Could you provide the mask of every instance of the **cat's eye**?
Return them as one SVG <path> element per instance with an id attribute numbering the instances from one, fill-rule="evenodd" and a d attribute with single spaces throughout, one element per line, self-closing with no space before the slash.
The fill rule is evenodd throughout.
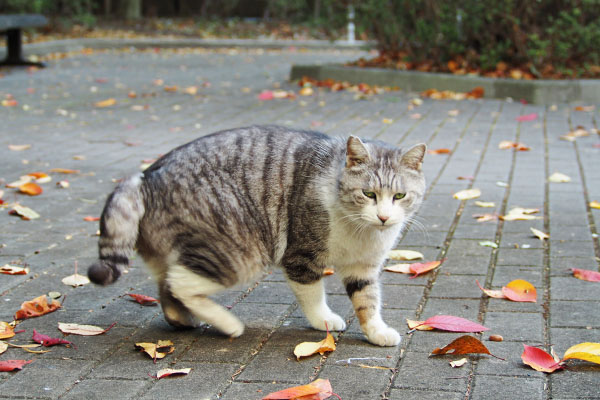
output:
<path id="1" fill-rule="evenodd" d="M 403 199 L 406 195 L 406 193 L 396 193 L 395 195 L 394 193 L 393 199 L 395 200 L 399 200 Z"/>
<path id="2" fill-rule="evenodd" d="M 363 194 L 367 197 L 373 199 L 377 198 L 376 197 L 376 194 L 374 192 L 366 191 L 363 190 Z"/>

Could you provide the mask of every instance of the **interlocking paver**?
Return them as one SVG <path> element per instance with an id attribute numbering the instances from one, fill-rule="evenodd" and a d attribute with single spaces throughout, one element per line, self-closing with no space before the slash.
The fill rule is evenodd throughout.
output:
<path id="1" fill-rule="evenodd" d="M 600 398 L 597 365 L 572 361 L 568 369 L 548 376 L 521 364 L 522 345 L 554 346 L 559 355 L 576 342 L 598 341 L 600 298 L 596 284 L 574 279 L 568 268 L 598 269 L 600 246 L 597 235 L 600 211 L 589 209 L 589 201 L 600 201 L 600 169 L 593 135 L 570 143 L 558 138 L 576 126 L 596 127 L 600 114 L 573 111 L 573 105 L 559 104 L 554 108 L 498 100 L 442 101 L 427 99 L 412 110 L 408 106 L 416 94 L 392 92 L 357 101 L 354 93 L 319 91 L 314 96 L 259 102 L 256 95 L 266 88 L 296 89 L 286 81 L 291 63 L 336 62 L 358 58 L 365 52 L 332 50 L 190 49 L 146 51 L 97 51 L 48 62 L 48 68 L 35 71 L 8 69 L 0 80 L 0 97 L 13 95 L 20 107 L 0 107 L 0 178 L 8 183 L 29 172 L 68 167 L 82 172 L 75 175 L 53 175 L 54 181 L 67 178 L 72 186 L 62 190 L 46 184 L 42 195 L 31 199 L 4 188 L 6 202 L 17 200 L 42 214 L 39 220 L 23 221 L 2 211 L 0 263 L 26 263 L 32 271 L 28 276 L 0 275 L 0 320 L 10 320 L 22 302 L 55 290 L 67 295 L 62 310 L 19 324 L 26 332 L 12 340 L 27 343 L 33 330 L 58 337 L 57 322 L 73 322 L 116 327 L 99 337 L 68 336 L 78 348 L 60 347 L 39 356 L 10 348 L 0 359 L 35 359 L 19 373 L 0 373 L 0 398 L 193 398 L 258 399 L 270 392 L 319 378 L 328 378 L 342 399 L 417 398 L 427 399 L 534 398 Z M 142 163 L 196 137 L 235 126 L 272 123 L 342 135 L 354 134 L 405 146 L 424 141 L 430 149 L 451 148 L 450 154 L 427 156 L 423 168 L 429 184 L 422 209 L 398 247 L 422 252 L 427 261 L 446 257 L 442 268 L 411 280 L 407 274 L 382 273 L 383 319 L 402 333 L 407 331 L 405 319 L 422 319 L 445 313 L 484 323 L 491 330 L 480 336 L 492 352 L 506 361 L 487 356 L 469 356 L 469 365 L 453 370 L 447 362 L 459 356 L 428 357 L 430 352 L 463 334 L 433 331 L 404 334 L 399 348 L 379 348 L 366 342 L 342 285 L 334 274 L 325 280 L 331 308 L 348 320 L 347 331 L 336 333 L 337 351 L 296 362 L 292 347 L 302 341 L 319 341 L 325 334 L 310 329 L 280 271 L 270 271 L 260 283 L 215 296 L 218 302 L 228 307 L 246 323 L 244 336 L 230 341 L 208 326 L 193 330 L 175 330 L 165 322 L 159 307 L 144 307 L 123 296 L 128 292 L 157 296 L 157 289 L 138 256 L 127 273 L 114 286 L 70 288 L 60 280 L 73 273 L 76 260 L 81 272 L 96 256 L 98 223 L 82 221 L 85 216 L 98 216 L 115 180 L 138 170 Z M 519 303 L 486 297 L 474 281 L 496 290 L 514 279 L 528 279 L 537 289 L 537 303 Z M 516 206 L 540 208 L 538 220 L 477 222 L 472 214 L 503 213 Z M 133 347 L 135 342 L 173 339 L 177 351 L 156 363 Z M 494 201 L 494 209 L 452 199 L 452 193 L 465 188 L 480 188 L 482 201 Z M 149 376 L 162 367 L 193 368 L 190 376 L 156 381 Z M 498 149 L 501 140 L 522 141 L 532 148 L 528 153 Z M 198 86 L 197 95 L 163 91 L 163 85 Z M 548 183 L 547 178 L 556 171 L 571 176 L 570 183 Z M 530 226 L 551 234 L 545 243 L 531 235 Z M 96 108 L 93 103 L 110 98 L 118 99 L 114 107 Z M 540 116 L 534 121 L 518 123 L 515 117 L 535 112 Z M 8 144 L 33 144 L 24 152 L 7 151 Z M 347 365 L 350 358 L 365 358 L 364 364 L 375 368 Z M 492 332 L 504 336 L 504 342 L 496 343 L 486 340 Z M 482 240 L 498 242 L 498 250 L 479 245 Z"/>

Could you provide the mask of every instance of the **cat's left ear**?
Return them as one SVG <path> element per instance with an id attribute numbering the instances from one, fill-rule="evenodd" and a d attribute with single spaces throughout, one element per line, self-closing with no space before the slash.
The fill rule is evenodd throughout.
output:
<path id="1" fill-rule="evenodd" d="M 368 151 L 365 145 L 359 138 L 354 136 L 350 136 L 347 141 L 346 162 L 346 168 L 351 168 L 358 165 L 368 162 L 370 156 Z"/>
<path id="2" fill-rule="evenodd" d="M 422 143 L 416 145 L 412 147 L 402 155 L 401 164 L 409 168 L 416 170 L 421 170 L 421 166 L 426 152 L 426 145 Z"/>

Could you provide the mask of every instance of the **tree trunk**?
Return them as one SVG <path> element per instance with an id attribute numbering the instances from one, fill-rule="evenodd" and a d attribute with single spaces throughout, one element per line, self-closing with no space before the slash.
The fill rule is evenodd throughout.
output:
<path id="1" fill-rule="evenodd" d="M 142 0 L 120 0 L 121 6 L 121 14 L 120 16 L 126 19 L 137 19 L 141 18 Z"/>

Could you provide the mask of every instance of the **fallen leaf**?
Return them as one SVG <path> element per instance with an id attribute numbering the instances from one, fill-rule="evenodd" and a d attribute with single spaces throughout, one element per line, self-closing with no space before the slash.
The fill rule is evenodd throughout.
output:
<path id="1" fill-rule="evenodd" d="M 20 320 L 35 317 L 41 316 L 54 311 L 61 307 L 61 305 L 57 300 L 52 300 L 50 304 L 48 304 L 46 295 L 42 295 L 29 301 L 23 302 L 20 309 L 16 312 L 15 316 L 15 320 Z"/>
<path id="2" fill-rule="evenodd" d="M 104 329 L 100 327 L 92 325 L 84 325 L 73 323 L 66 323 L 58 322 L 58 329 L 63 333 L 68 334 L 72 334 L 84 336 L 94 336 L 106 333 L 116 325 L 116 322 L 109 326 L 108 328 Z"/>
<path id="3" fill-rule="evenodd" d="M 424 324 L 424 321 L 418 321 L 406 319 L 407 324 L 410 330 L 427 331 L 433 330 L 436 328 Z"/>
<path id="4" fill-rule="evenodd" d="M 515 149 L 518 151 L 529 151 L 530 149 L 528 146 L 523 143 L 510 141 L 501 141 L 499 144 L 498 148 L 501 149 Z"/>
<path id="5" fill-rule="evenodd" d="M 474 353 L 479 354 L 487 354 L 497 358 L 499 358 L 490 353 L 486 346 L 478 339 L 472 336 L 464 335 L 456 339 L 446 346 L 442 348 L 437 348 L 432 351 L 431 355 L 437 355 L 452 354 L 456 355 L 463 354 L 470 354 Z"/>
<path id="6" fill-rule="evenodd" d="M 5 361 L 0 361 L 0 372 L 9 372 L 22 369 L 24 365 L 31 363 L 34 360 L 3 360 Z"/>
<path id="7" fill-rule="evenodd" d="M 303 342 L 297 345 L 294 350 L 294 353 L 298 360 L 303 357 L 307 357 L 316 354 L 317 352 L 322 355 L 326 352 L 330 352 L 335 350 L 336 348 L 335 342 L 333 337 L 328 331 L 326 338 L 319 342 Z"/>
<path id="8" fill-rule="evenodd" d="M 163 358 L 167 355 L 173 353 L 175 349 L 172 341 L 168 340 L 160 340 L 156 343 L 151 343 L 145 342 L 135 343 L 135 346 L 140 348 L 154 360 Z"/>
<path id="9" fill-rule="evenodd" d="M 33 177 L 28 175 L 24 175 L 19 178 L 19 180 L 6 184 L 7 189 L 8 188 L 17 188 L 30 182 L 34 179 Z"/>
<path id="10" fill-rule="evenodd" d="M 70 169 L 60 168 L 54 168 L 49 171 L 55 173 L 70 174 L 76 174 L 80 172 L 79 170 Z"/>
<path id="11" fill-rule="evenodd" d="M 458 192 L 457 192 L 452 196 L 456 199 L 463 200 L 467 200 L 477 198 L 481 196 L 481 192 L 480 190 L 475 188 L 476 189 L 470 189 L 462 190 Z"/>
<path id="12" fill-rule="evenodd" d="M 498 217 L 505 221 L 524 220 L 528 220 L 541 219 L 541 217 L 532 215 L 531 214 L 539 213 L 539 209 L 528 209 L 518 207 L 511 209 L 506 215 Z"/>
<path id="13" fill-rule="evenodd" d="M 387 118 L 383 118 L 382 123 L 387 124 L 391 124 L 393 123 L 393 119 Z"/>
<path id="14" fill-rule="evenodd" d="M 14 204 L 9 212 L 9 214 L 13 215 L 17 215 L 21 217 L 23 220 L 30 220 L 39 218 L 41 216 L 36 212 L 28 207 L 22 206 L 18 204 Z"/>
<path id="15" fill-rule="evenodd" d="M 423 320 L 423 325 L 427 325 L 437 329 L 448 331 L 457 332 L 480 332 L 489 330 L 489 329 L 477 323 L 472 322 L 463 318 L 454 316 L 446 315 L 436 315 L 438 316 L 431 317 L 424 321 Z"/>
<path id="16" fill-rule="evenodd" d="M 161 379 L 161 378 L 170 376 L 175 375 L 187 375 L 191 372 L 191 368 L 175 369 L 165 368 L 167 369 L 162 369 L 158 371 L 156 375 L 156 379 Z"/>
<path id="17" fill-rule="evenodd" d="M 595 106 L 594 105 L 591 105 L 587 106 L 577 106 L 573 109 L 576 111 L 593 112 L 595 108 Z"/>
<path id="18" fill-rule="evenodd" d="M 436 149 L 428 150 L 427 153 L 430 154 L 438 155 L 439 154 L 447 154 L 451 152 L 451 150 L 446 148 L 439 148 L 441 149 Z"/>
<path id="19" fill-rule="evenodd" d="M 33 341 L 47 347 L 63 344 L 68 345 L 73 344 L 69 341 L 59 338 L 53 338 L 49 336 L 42 334 L 41 334 L 34 329 L 33 330 L 33 334 L 32 339 Z"/>
<path id="20" fill-rule="evenodd" d="M 276 392 L 271 393 L 261 399 L 263 400 L 323 400 L 333 395 L 333 391 L 330 382 L 326 379 L 317 379 L 309 384 L 300 386 L 293 387 Z"/>
<path id="21" fill-rule="evenodd" d="M 457 179 L 460 180 L 468 180 L 470 181 L 474 180 L 474 176 L 458 176 Z"/>
<path id="22" fill-rule="evenodd" d="M 450 365 L 454 368 L 458 368 L 463 366 L 468 362 L 467 358 L 462 358 L 462 359 L 454 361 L 450 361 Z"/>
<path id="23" fill-rule="evenodd" d="M 26 175 L 28 176 L 32 178 L 33 178 L 36 183 L 47 183 L 51 181 L 52 179 L 49 175 L 43 172 L 33 172 Z"/>
<path id="24" fill-rule="evenodd" d="M 587 361 L 598 364 L 600 364 L 600 343 L 585 342 L 587 343 L 581 343 L 570 347 L 565 353 L 562 360 L 573 359 L 577 359 Z"/>
<path id="25" fill-rule="evenodd" d="M 193 96 L 197 94 L 198 90 L 198 87 L 196 86 L 190 86 L 183 89 L 184 94 L 185 93 Z"/>
<path id="26" fill-rule="evenodd" d="M 496 290 L 486 289 L 482 287 L 478 281 L 477 279 L 476 282 L 476 283 L 481 290 L 487 295 L 490 297 L 495 298 L 500 298 L 498 299 L 505 298 L 507 297 L 501 292 L 503 291 L 500 290 Z"/>
<path id="27" fill-rule="evenodd" d="M 9 347 L 7 343 L 3 341 L 0 341 L 0 354 L 3 354 L 8 348 Z"/>
<path id="28" fill-rule="evenodd" d="M 454 110 L 449 110 L 447 114 L 450 116 L 454 117 L 459 115 L 460 113 L 461 112 L 457 109 L 452 109 Z"/>
<path id="29" fill-rule="evenodd" d="M 480 241 L 479 244 L 481 246 L 494 248 L 498 248 L 498 246 L 495 242 L 489 241 Z"/>
<path id="30" fill-rule="evenodd" d="M 592 282 L 600 282 L 600 272 L 589 270 L 579 269 L 575 268 L 571 268 L 572 273 L 573 271 L 573 276 L 579 279 Z"/>
<path id="31" fill-rule="evenodd" d="M 82 219 L 85 221 L 90 222 L 99 221 L 100 219 L 100 217 L 88 216 L 87 216 Z"/>
<path id="32" fill-rule="evenodd" d="M 578 126 L 576 129 L 564 135 L 560 136 L 560 139 L 572 142 L 574 142 L 577 138 L 582 137 L 589 136 L 590 132 L 586 130 L 583 126 Z"/>
<path id="33" fill-rule="evenodd" d="M 166 92 L 176 92 L 178 91 L 178 87 L 175 85 L 171 86 L 164 86 L 163 89 Z"/>
<path id="34" fill-rule="evenodd" d="M 491 208 L 495 207 L 495 203 L 493 202 L 487 202 L 477 201 L 473 203 L 476 204 L 474 205 L 484 208 Z"/>
<path id="35" fill-rule="evenodd" d="M 99 108 L 103 108 L 112 106 L 116 104 L 116 99 L 112 98 L 110 98 L 105 100 L 97 102 L 94 105 Z"/>
<path id="36" fill-rule="evenodd" d="M 38 184 L 31 182 L 22 185 L 18 187 L 18 188 L 20 192 L 31 196 L 35 196 L 40 195 L 43 191 L 43 190 Z"/>
<path id="37" fill-rule="evenodd" d="M 326 267 L 323 271 L 323 275 L 326 276 L 333 275 L 335 272 L 334 268 L 328 267 Z"/>
<path id="38" fill-rule="evenodd" d="M 314 94 L 314 90 L 312 87 L 308 86 L 304 87 L 299 90 L 299 95 L 304 96 L 310 96 Z"/>
<path id="39" fill-rule="evenodd" d="M 410 271 L 415 274 L 409 278 L 411 279 L 415 278 L 420 275 L 436 268 L 446 259 L 442 259 L 442 260 L 423 263 L 414 263 L 410 264 Z"/>
<path id="40" fill-rule="evenodd" d="M 536 113 L 532 113 L 530 114 L 522 115 L 515 118 L 515 120 L 520 122 L 527 121 L 532 121 L 537 119 L 538 118 L 538 114 Z"/>
<path id="41" fill-rule="evenodd" d="M 401 263 L 403 264 L 395 264 L 389 265 L 385 267 L 384 268 L 385 271 L 398 273 L 409 274 L 413 273 L 410 269 L 411 264 L 405 263 Z"/>
<path id="42" fill-rule="evenodd" d="M 62 284 L 73 286 L 73 287 L 82 286 L 90 283 L 90 281 L 86 276 L 75 273 L 75 274 L 66 277 L 62 279 Z"/>
<path id="43" fill-rule="evenodd" d="M 25 344 L 21 345 L 10 343 L 6 343 L 11 347 L 25 349 L 38 348 L 42 346 L 41 344 Z"/>
<path id="44" fill-rule="evenodd" d="M 70 186 L 69 182 L 65 180 L 61 180 L 56 183 L 56 186 L 60 188 L 68 188 Z"/>
<path id="45" fill-rule="evenodd" d="M 549 239 L 549 235 L 548 234 L 536 229 L 532 227 L 530 227 L 530 229 L 534 235 L 542 241 L 546 240 L 544 239 Z"/>
<path id="46" fill-rule="evenodd" d="M 502 292 L 505 296 L 507 298 L 513 301 L 520 302 L 537 302 L 537 293 L 535 287 L 530 283 L 524 280 L 517 279 L 512 281 L 502 288 Z"/>
<path id="47" fill-rule="evenodd" d="M 0 267 L 0 273 L 4 274 L 13 275 L 24 275 L 29 273 L 29 268 L 27 267 L 13 266 L 14 265 L 5 264 L 4 266 Z"/>
<path id="48" fill-rule="evenodd" d="M 590 207 L 596 209 L 600 209 L 600 202 L 598 201 L 591 201 L 589 204 Z"/>
<path id="49" fill-rule="evenodd" d="M 271 100 L 274 98 L 273 93 L 272 91 L 268 90 L 264 90 L 258 95 L 258 99 L 262 101 Z"/>
<path id="50" fill-rule="evenodd" d="M 405 260 L 410 260 L 423 259 L 423 254 L 419 252 L 411 250 L 391 250 L 388 254 L 388 258 L 392 260 L 396 260 L 400 261 Z"/>
<path id="51" fill-rule="evenodd" d="M 522 361 L 527 365 L 538 371 L 542 372 L 551 373 L 559 369 L 563 368 L 559 361 L 558 363 L 554 357 L 543 350 L 535 347 L 529 346 L 524 344 L 524 351 L 521 356 Z"/>
<path id="52" fill-rule="evenodd" d="M 570 177 L 564 174 L 557 172 L 553 174 L 548 178 L 549 183 L 550 182 L 555 183 L 567 183 L 571 181 Z"/>
<path id="53" fill-rule="evenodd" d="M 128 293 L 127 295 L 129 296 L 135 301 L 142 305 L 156 305 L 160 301 L 150 296 L 139 294 L 134 294 Z"/>
<path id="54" fill-rule="evenodd" d="M 9 144 L 8 146 L 9 150 L 14 151 L 22 151 L 30 149 L 32 146 L 31 144 L 15 145 L 11 145 Z"/>
<path id="55" fill-rule="evenodd" d="M 0 339 L 7 339 L 15 336 L 14 327 L 8 323 L 3 321 L 0 321 Z"/>
<path id="56" fill-rule="evenodd" d="M 481 222 L 494 221 L 498 220 L 498 215 L 494 214 L 487 213 L 485 214 L 474 214 L 473 217 L 477 219 L 477 222 Z"/>

